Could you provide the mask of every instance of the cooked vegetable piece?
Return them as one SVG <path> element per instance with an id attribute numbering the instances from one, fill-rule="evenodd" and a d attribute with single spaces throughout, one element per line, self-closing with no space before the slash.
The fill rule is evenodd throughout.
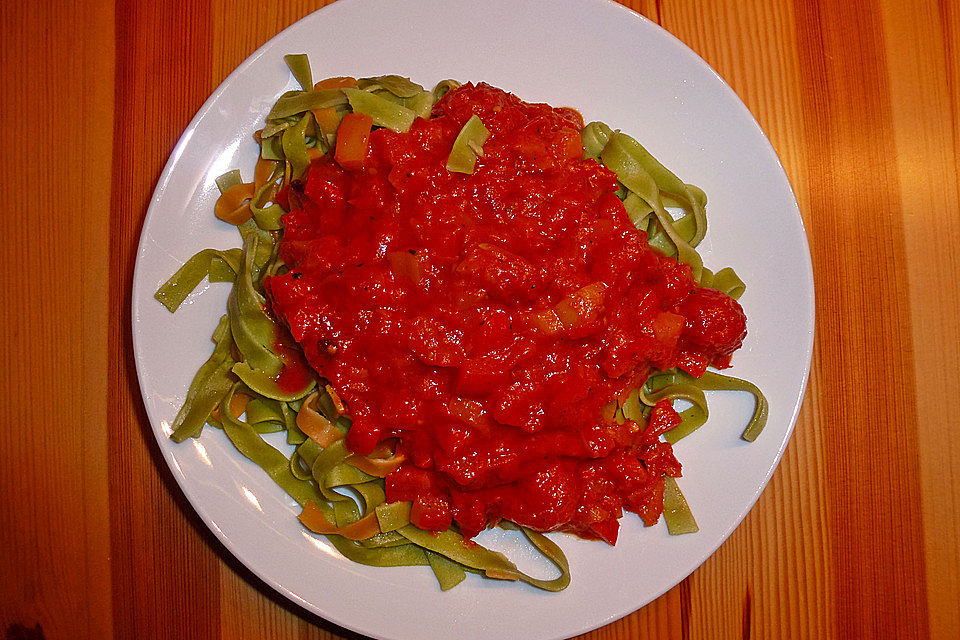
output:
<path id="1" fill-rule="evenodd" d="M 373 121 L 370 115 L 362 113 L 349 113 L 344 115 L 337 133 L 337 139 L 335 155 L 335 159 L 344 169 L 355 170 L 362 168 L 369 149 L 369 138 Z"/>
<path id="2" fill-rule="evenodd" d="M 489 132 L 478 116 L 473 115 L 464 125 L 453 144 L 446 166 L 449 171 L 469 174 L 473 174 L 478 157 L 482 156 L 482 146 L 489 136 Z"/>
<path id="3" fill-rule="evenodd" d="M 344 114 L 335 107 L 326 107 L 328 108 L 318 109 L 312 111 L 322 135 L 327 136 L 328 142 L 332 143 L 342 120 Z"/>
<path id="4" fill-rule="evenodd" d="M 339 89 L 357 86 L 357 79 L 350 77 L 330 77 L 316 83 L 313 88 L 314 90 L 333 89 Z"/>

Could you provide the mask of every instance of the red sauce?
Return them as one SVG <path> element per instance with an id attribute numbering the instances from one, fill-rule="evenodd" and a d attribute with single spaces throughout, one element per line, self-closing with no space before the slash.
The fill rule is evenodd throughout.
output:
<path id="1" fill-rule="evenodd" d="M 314 379 L 314 375 L 309 365 L 306 361 L 302 350 L 298 348 L 287 331 L 280 328 L 277 332 L 273 347 L 274 352 L 279 356 L 283 364 L 276 381 L 278 389 L 284 393 L 295 394 L 305 389 L 310 382 Z"/>
<path id="2" fill-rule="evenodd" d="M 652 370 L 679 366 L 699 376 L 707 365 L 725 366 L 745 335 L 745 319 L 739 304 L 720 292 L 697 287 L 688 267 L 649 248 L 645 233 L 635 230 L 616 194 L 616 175 L 594 160 L 582 160 L 579 133 L 583 121 L 576 111 L 528 103 L 486 84 L 467 85 L 444 96 L 428 120 L 418 119 L 407 133 L 374 130 L 364 168 L 347 171 L 326 155 L 313 163 L 306 178 L 291 185 L 281 256 L 291 270 L 266 282 L 273 312 L 288 326 L 312 367 L 336 389 L 353 419 L 346 444 L 361 455 L 391 438 L 409 461 L 385 479 L 388 500 L 413 500 L 412 522 L 434 532 L 456 523 L 467 538 L 503 518 L 541 531 L 562 530 L 615 543 L 622 510 L 636 511 L 648 525 L 657 521 L 662 511 L 664 475 L 679 476 L 682 467 L 660 436 L 679 421 L 666 401 L 655 407 L 648 424 L 614 422 L 603 407 L 643 383 Z M 472 176 L 447 171 L 444 165 L 458 131 L 476 113 L 491 133 Z"/>

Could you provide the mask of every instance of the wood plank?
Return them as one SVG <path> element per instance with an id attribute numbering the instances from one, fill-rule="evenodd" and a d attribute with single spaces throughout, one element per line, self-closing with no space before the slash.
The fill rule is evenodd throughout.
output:
<path id="1" fill-rule="evenodd" d="M 620 4 L 627 7 L 652 21 L 662 25 L 661 18 L 661 0 L 614 0 Z"/>
<path id="2" fill-rule="evenodd" d="M 960 96 L 960 10 L 955 3 L 915 3 L 908 5 L 887 0 L 882 3 L 883 30 L 889 79 L 905 247 L 908 258 L 906 273 L 909 292 L 916 379 L 924 537 L 931 638 L 960 638 L 960 445 L 955 437 L 960 430 L 960 414 L 944 409 L 945 401 L 960 395 L 960 299 L 955 293 L 957 276 L 960 272 L 960 215 Z"/>
<path id="3" fill-rule="evenodd" d="M 824 400 L 817 405 L 817 420 L 835 436 L 826 440 L 825 472 L 828 490 L 838 630 L 840 637 L 880 637 L 897 628 L 897 638 L 922 638 L 928 635 L 921 522 L 915 506 L 919 501 L 917 421 L 909 309 L 904 303 L 906 259 L 888 81 L 885 72 L 886 59 L 878 6 L 871 1 L 827 0 L 817 3 L 796 1 L 795 9 L 803 87 L 803 112 L 809 161 L 808 200 L 813 258 L 820 284 L 817 291 L 818 377 Z"/>
<path id="4" fill-rule="evenodd" d="M 106 416 L 107 237 L 111 167 L 112 40 L 101 46 L 81 36 L 85 33 L 112 33 L 113 7 L 91 1 L 66 5 L 51 13 L 38 3 L 11 2 L 0 11 L 0 87 L 3 97 L 0 125 L 9 137 L 0 150 L 0 190 L 5 196 L 5 239 L 0 245 L 0 289 L 8 302 L 0 308 L 2 374 L 0 378 L 0 451 L 4 460 L 0 468 L 0 577 L 0 628 L 8 639 L 24 632 L 56 637 L 111 637 L 108 490 L 104 470 L 107 461 Z"/>
<path id="5" fill-rule="evenodd" d="M 130 327 L 130 281 L 141 225 L 155 182 L 176 140 L 215 85 L 209 74 L 211 35 L 207 2 L 163 0 L 153 3 L 118 3 L 116 19 L 117 53 L 114 163 L 111 208 L 114 212 L 110 234 L 110 441 L 110 490 L 115 638 L 218 638 L 220 629 L 220 585 L 217 553 L 225 553 L 183 498 L 159 453 L 141 403 L 132 354 Z"/>

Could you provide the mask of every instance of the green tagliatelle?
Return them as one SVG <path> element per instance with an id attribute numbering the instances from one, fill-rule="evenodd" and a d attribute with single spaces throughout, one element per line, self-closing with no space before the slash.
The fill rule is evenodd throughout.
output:
<path id="1" fill-rule="evenodd" d="M 291 55 L 284 58 L 302 89 L 285 92 L 275 103 L 257 137 L 262 147 L 255 182 L 246 185 L 238 171 L 229 172 L 216 181 L 222 195 L 241 185 L 247 198 L 238 209 L 228 208 L 242 238 L 242 248 L 199 251 L 156 291 L 155 297 L 173 313 L 202 280 L 233 283 L 226 311 L 213 334 L 214 352 L 196 373 L 173 424 L 171 437 L 177 442 L 200 435 L 205 424 L 222 430 L 238 451 L 258 465 L 303 508 L 300 518 L 305 527 L 325 536 L 342 555 L 356 562 L 376 566 L 429 565 L 443 590 L 454 587 L 472 573 L 495 579 L 521 581 L 543 590 L 560 591 L 570 583 L 570 567 L 561 549 L 544 535 L 505 521 L 501 527 L 521 530 L 525 539 L 555 567 L 560 574 L 547 580 L 527 575 L 502 554 L 465 540 L 454 527 L 437 535 L 410 524 L 410 503 L 385 503 L 384 477 L 401 462 L 394 451 L 381 448 L 365 458 L 351 454 L 343 441 L 351 422 L 334 391 L 321 380 L 309 379 L 298 389 L 281 388 L 277 378 L 286 365 L 276 346 L 281 329 L 266 310 L 262 279 L 287 269 L 277 255 L 283 209 L 273 199 L 282 182 L 302 176 L 315 153 L 327 153 L 335 137 L 320 134 L 318 109 L 368 114 L 376 125 L 406 132 L 417 117 L 427 117 L 436 101 L 460 83 L 447 79 L 429 91 L 406 78 L 390 75 L 359 79 L 354 87 L 315 89 L 307 56 Z M 581 131 L 585 157 L 597 159 L 616 172 L 622 187 L 619 194 L 633 223 L 648 233 L 652 246 L 691 265 L 698 282 L 738 298 L 745 286 L 730 268 L 711 273 L 694 250 L 706 232 L 705 196 L 699 188 L 682 182 L 633 139 L 600 123 L 590 123 Z M 614 409 L 617 420 L 643 421 L 658 400 L 686 400 L 691 406 L 681 412 L 682 423 L 665 436 L 672 443 L 701 426 L 708 416 L 705 390 L 749 391 L 756 399 L 756 412 L 741 437 L 753 441 L 766 421 L 767 401 L 752 383 L 708 371 L 700 380 L 678 370 L 659 372 Z M 472 172 L 488 132 L 476 116 L 460 134 L 450 156 L 450 171 Z M 664 516 L 671 534 L 697 531 L 696 522 L 674 479 L 666 478 Z M 285 432 L 290 454 L 267 443 L 262 434 Z M 680 208 L 683 215 L 675 219 L 667 208 Z"/>

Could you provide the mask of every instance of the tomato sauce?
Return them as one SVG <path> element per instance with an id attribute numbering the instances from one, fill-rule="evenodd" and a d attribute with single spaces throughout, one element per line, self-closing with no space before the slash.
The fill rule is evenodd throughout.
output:
<path id="1" fill-rule="evenodd" d="M 308 364 L 305 359 L 302 350 L 298 348 L 285 329 L 279 328 L 273 346 L 273 350 L 280 358 L 283 364 L 276 380 L 277 388 L 284 393 L 294 394 L 307 388 L 308 384 L 313 380 L 313 375 Z"/>
<path id="2" fill-rule="evenodd" d="M 662 515 L 664 475 L 679 476 L 682 468 L 661 435 L 680 421 L 667 401 L 657 405 L 647 421 L 616 423 L 608 406 L 644 382 L 653 370 L 678 366 L 698 376 L 708 365 L 725 366 L 745 335 L 745 319 L 739 304 L 720 292 L 696 286 L 688 267 L 649 248 L 645 233 L 633 227 L 618 197 L 616 175 L 594 160 L 583 160 L 579 132 L 584 123 L 576 111 L 525 102 L 492 86 L 468 84 L 443 96 L 428 120 L 418 118 L 407 133 L 373 130 L 364 166 L 345 170 L 328 155 L 314 161 L 305 178 L 290 185 L 280 253 L 290 271 L 266 280 L 272 311 L 290 330 L 312 367 L 335 388 L 352 418 L 346 445 L 363 455 L 389 440 L 408 460 L 385 479 L 388 501 L 412 500 L 411 522 L 435 532 L 456 524 L 467 538 L 504 518 L 540 531 L 560 530 L 615 543 L 623 509 L 638 513 L 649 526 Z M 449 172 L 445 164 L 458 131 L 476 113 L 490 132 L 473 175 Z"/>

